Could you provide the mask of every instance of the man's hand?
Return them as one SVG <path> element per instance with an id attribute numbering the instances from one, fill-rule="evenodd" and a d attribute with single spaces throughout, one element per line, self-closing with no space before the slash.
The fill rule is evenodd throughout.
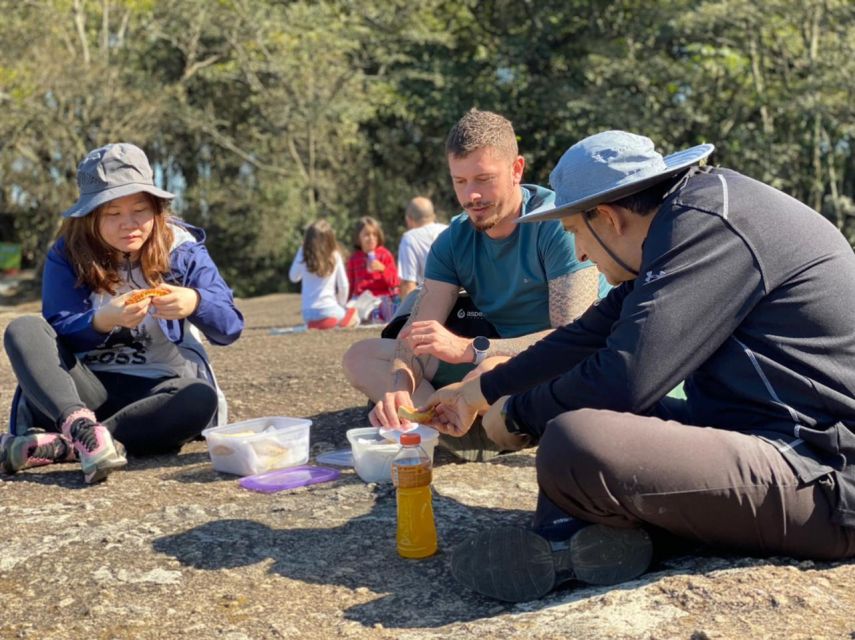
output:
<path id="1" fill-rule="evenodd" d="M 177 320 L 185 318 L 192 314 L 197 309 L 200 299 L 200 295 L 197 290 L 189 288 L 165 284 L 160 286 L 171 292 L 167 295 L 152 299 L 153 311 L 154 309 L 153 317 L 166 320 Z"/>
<path id="2" fill-rule="evenodd" d="M 455 383 L 437 390 L 420 409 L 436 408 L 436 417 L 429 425 L 446 434 L 459 437 L 465 434 L 471 427 L 476 417 L 489 407 L 480 390 L 480 382 L 477 378 L 467 382 Z"/>
<path id="3" fill-rule="evenodd" d="M 492 370 L 497 366 L 511 359 L 511 356 L 494 356 L 487 358 L 473 370 L 466 374 L 462 380 L 464 382 L 480 377 L 480 375 Z"/>
<path id="4" fill-rule="evenodd" d="M 412 398 L 409 392 L 401 390 L 387 393 L 377 402 L 369 414 L 369 420 L 372 426 L 379 427 L 400 428 L 411 424 L 408 420 L 401 420 L 398 416 L 397 411 L 399 406 L 412 407 Z"/>
<path id="5" fill-rule="evenodd" d="M 402 330 L 398 337 L 406 343 L 415 356 L 431 355 L 445 362 L 453 364 L 471 362 L 474 358 L 474 351 L 471 346 L 471 339 L 459 337 L 452 333 L 439 322 L 434 320 L 413 322 Z"/>
<path id="6" fill-rule="evenodd" d="M 482 424 L 488 437 L 504 451 L 514 451 L 519 450 L 528 445 L 530 441 L 530 437 L 526 435 L 521 436 L 517 434 L 512 434 L 507 431 L 505 419 L 502 410 L 507 400 L 510 396 L 503 396 L 491 405 L 489 409 L 482 419 Z"/>

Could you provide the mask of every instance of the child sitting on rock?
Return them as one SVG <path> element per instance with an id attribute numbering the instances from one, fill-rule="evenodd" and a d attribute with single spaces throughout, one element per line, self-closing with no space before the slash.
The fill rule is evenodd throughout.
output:
<path id="1" fill-rule="evenodd" d="M 302 282 L 301 297 L 302 316 L 310 329 L 331 329 L 337 327 L 351 327 L 360 323 L 355 308 L 345 308 L 349 290 L 348 280 L 334 231 L 326 220 L 321 219 L 308 226 L 305 232 L 303 243 L 294 259 L 289 272 L 289 279 L 293 282 Z"/>
<path id="2" fill-rule="evenodd" d="M 383 246 L 385 238 L 380 222 L 369 216 L 359 218 L 354 228 L 353 239 L 354 251 L 347 263 L 347 275 L 350 285 L 350 294 L 353 299 L 357 299 L 367 291 L 376 298 L 380 298 L 377 321 L 388 322 L 394 312 L 394 301 L 399 291 L 399 280 L 395 259 L 392 253 Z"/>

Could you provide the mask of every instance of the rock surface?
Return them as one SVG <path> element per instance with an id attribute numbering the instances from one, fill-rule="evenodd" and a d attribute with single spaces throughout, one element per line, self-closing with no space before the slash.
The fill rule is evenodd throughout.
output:
<path id="1" fill-rule="evenodd" d="M 448 574 L 448 549 L 470 533 L 499 524 L 525 524 L 537 498 L 533 454 L 525 452 L 486 463 L 458 464 L 439 451 L 435 476 L 435 507 L 441 550 L 434 558 L 408 562 L 395 555 L 395 497 L 390 485 L 364 483 L 349 469 L 335 482 L 268 495 L 240 489 L 235 477 L 213 471 L 204 442 L 193 442 L 176 455 L 130 460 L 128 467 L 97 486 L 87 487 L 75 465 L 56 465 L 0 479 L 0 638 L 221 638 L 232 640 L 279 638 L 693 638 L 855 638 L 855 564 L 817 563 L 780 558 L 755 559 L 707 554 L 669 558 L 636 581 L 613 588 L 567 588 L 538 601 L 513 606 L 484 599 L 459 587 Z M 270 328 L 299 324 L 299 296 L 279 295 L 241 301 L 248 328 L 235 346 L 211 349 L 219 379 L 230 400 L 232 421 L 262 416 L 283 415 L 312 418 L 311 455 L 347 446 L 346 429 L 366 425 L 365 399 L 346 384 L 339 361 L 349 343 L 378 334 L 371 328 L 270 336 Z M 0 362 L 0 391 L 7 407 L 15 386 L 6 356 Z M 38 311 L 37 304 L 0 310 L 0 329 L 17 314 Z"/>

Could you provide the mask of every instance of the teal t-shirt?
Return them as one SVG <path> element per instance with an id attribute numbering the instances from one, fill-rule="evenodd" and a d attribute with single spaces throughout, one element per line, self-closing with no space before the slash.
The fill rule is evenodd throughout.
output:
<path id="1" fill-rule="evenodd" d="M 425 268 L 425 278 L 460 286 L 468 292 L 476 306 L 494 326 L 502 338 L 517 337 L 550 328 L 548 281 L 594 265 L 589 262 L 580 262 L 576 259 L 573 234 L 565 231 L 560 221 L 554 220 L 516 225 L 514 232 L 506 238 L 495 240 L 473 228 L 465 212 L 454 217 L 448 228 L 439 235 L 432 245 Z M 542 186 L 522 184 L 523 199 L 522 214 L 554 201 L 554 193 Z"/>

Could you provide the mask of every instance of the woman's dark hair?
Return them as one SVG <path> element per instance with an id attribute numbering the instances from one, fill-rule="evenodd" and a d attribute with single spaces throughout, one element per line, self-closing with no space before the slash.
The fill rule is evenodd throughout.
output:
<path id="1" fill-rule="evenodd" d="M 380 223 L 372 217 L 368 216 L 362 216 L 357 222 L 354 228 L 352 239 L 353 245 L 357 250 L 361 250 L 361 244 L 359 240 L 359 236 L 362 231 L 367 228 L 377 237 L 377 242 L 378 246 L 384 245 L 385 237 Z"/>

